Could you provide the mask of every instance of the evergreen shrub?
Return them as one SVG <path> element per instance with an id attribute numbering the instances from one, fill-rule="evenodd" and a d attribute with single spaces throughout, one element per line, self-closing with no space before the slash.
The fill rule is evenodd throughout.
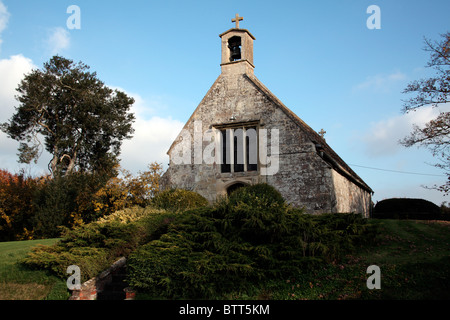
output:
<path id="1" fill-rule="evenodd" d="M 227 293 L 245 290 L 265 280 L 282 277 L 286 279 L 318 264 L 335 259 L 352 248 L 366 236 L 367 223 L 364 219 L 354 214 L 330 214 L 315 216 L 304 214 L 303 210 L 291 208 L 274 188 L 266 184 L 259 184 L 238 189 L 231 194 L 229 198 L 223 199 L 212 206 L 206 206 L 188 211 L 176 216 L 168 226 L 167 231 L 130 254 L 127 265 L 129 284 L 139 290 L 160 298 L 201 298 L 222 297 Z"/>
<path id="2" fill-rule="evenodd" d="M 383 219 L 410 219 L 427 220 L 442 219 L 446 217 L 441 212 L 441 208 L 432 202 L 423 199 L 405 198 L 391 198 L 379 201 L 374 208 L 374 218 Z"/>
<path id="3" fill-rule="evenodd" d="M 185 210 L 192 209 L 208 205 L 207 199 L 197 193 L 193 191 L 181 189 L 168 189 L 157 194 L 152 200 L 152 204 L 158 208 L 164 209 L 169 211 L 180 212 Z"/>
<path id="4" fill-rule="evenodd" d="M 114 261 L 123 256 L 127 256 L 139 246 L 159 237 L 167 231 L 167 226 L 172 220 L 172 214 L 160 209 L 136 208 L 123 211 L 101 220 L 80 226 L 74 229 L 62 228 L 62 239 L 52 246 L 36 246 L 23 261 L 26 266 L 38 269 L 45 269 L 62 278 L 67 278 L 66 270 L 69 265 L 76 265 L 80 267 L 83 282 L 96 276 L 109 267 Z M 123 216 L 127 213 L 131 216 L 128 220 Z"/>

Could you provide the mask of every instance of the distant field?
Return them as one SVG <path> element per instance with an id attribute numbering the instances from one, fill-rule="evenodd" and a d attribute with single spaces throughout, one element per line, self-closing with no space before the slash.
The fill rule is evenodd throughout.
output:
<path id="1" fill-rule="evenodd" d="M 61 299 L 67 299 L 68 297 L 65 281 L 49 275 L 47 272 L 35 270 L 29 270 L 25 268 L 18 262 L 25 257 L 28 251 L 33 247 L 39 244 L 50 245 L 58 241 L 58 239 L 45 239 L 43 240 L 15 241 L 11 242 L 0 242 L 0 300 L 33 300 L 50 299 L 54 300 Z"/>

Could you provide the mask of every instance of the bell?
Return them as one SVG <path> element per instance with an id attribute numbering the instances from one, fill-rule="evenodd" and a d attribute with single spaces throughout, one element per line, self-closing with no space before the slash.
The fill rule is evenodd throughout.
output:
<path id="1" fill-rule="evenodd" d="M 233 61 L 241 59 L 241 51 L 239 46 L 233 46 L 231 49 L 231 55 L 230 60 Z"/>

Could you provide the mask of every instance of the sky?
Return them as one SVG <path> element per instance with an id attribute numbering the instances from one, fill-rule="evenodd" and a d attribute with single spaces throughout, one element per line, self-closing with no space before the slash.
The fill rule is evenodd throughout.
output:
<path id="1" fill-rule="evenodd" d="M 393 197 L 421 198 L 439 204 L 450 199 L 439 192 L 423 187 L 444 183 L 446 178 L 442 171 L 432 166 L 436 161 L 427 149 L 401 146 L 398 141 L 408 135 L 414 123 L 421 126 L 449 107 L 427 108 L 408 114 L 402 114 L 402 101 L 410 97 L 402 92 L 409 82 L 434 75 L 433 71 L 426 66 L 430 55 L 424 51 L 424 37 L 437 42 L 443 33 L 450 31 L 450 0 L 413 1 L 409 0 L 275 1 L 256 0 L 238 1 L 154 0 L 150 1 L 60 0 L 0 0 L 0 124 L 9 120 L 18 104 L 14 97 L 20 80 L 33 69 L 40 68 L 55 54 L 87 64 L 107 86 L 124 91 L 136 100 L 132 110 L 136 116 L 134 138 L 124 141 L 120 158 L 122 167 L 134 173 L 146 170 L 148 164 L 155 161 L 167 166 L 168 160 L 166 153 L 174 139 L 220 73 L 221 48 L 219 34 L 233 27 L 231 20 L 237 13 L 245 19 L 239 25 L 254 34 L 254 60 L 256 77 L 289 108 L 316 131 L 326 130 L 326 141 L 374 191 L 374 202 Z M 17 162 L 17 143 L 0 131 L 0 167 L 16 173 L 22 168 L 33 174 L 45 173 L 50 156 L 44 153 L 38 163 L 25 166 Z M 378 7 L 380 13 L 368 9 L 372 4 Z"/>

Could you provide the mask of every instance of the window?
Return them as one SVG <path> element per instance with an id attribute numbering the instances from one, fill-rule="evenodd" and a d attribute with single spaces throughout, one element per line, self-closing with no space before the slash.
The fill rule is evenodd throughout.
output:
<path id="1" fill-rule="evenodd" d="M 257 145 L 257 134 L 256 127 L 239 127 L 237 128 L 220 129 L 221 145 L 221 158 L 222 162 L 221 167 L 221 172 L 225 173 L 230 172 L 235 172 L 258 171 L 258 158 L 257 154 L 258 150 Z"/>

